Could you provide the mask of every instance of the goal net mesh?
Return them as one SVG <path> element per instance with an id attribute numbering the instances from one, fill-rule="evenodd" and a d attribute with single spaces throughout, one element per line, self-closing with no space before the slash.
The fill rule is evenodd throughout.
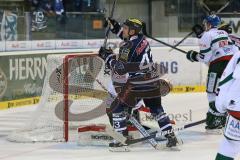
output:
<path id="1" fill-rule="evenodd" d="M 109 78 L 104 77 L 104 62 L 94 54 L 90 53 L 79 53 L 81 54 L 63 55 L 49 55 L 47 58 L 47 70 L 42 91 L 40 102 L 30 119 L 27 122 L 22 129 L 15 131 L 7 137 L 8 140 L 16 142 L 49 142 L 72 141 L 76 140 L 78 127 L 91 124 L 108 124 L 109 122 L 105 112 L 106 106 L 105 101 L 107 94 L 102 88 L 96 80 L 96 79 L 100 80 L 103 85 L 107 87 L 107 82 L 111 82 Z"/>

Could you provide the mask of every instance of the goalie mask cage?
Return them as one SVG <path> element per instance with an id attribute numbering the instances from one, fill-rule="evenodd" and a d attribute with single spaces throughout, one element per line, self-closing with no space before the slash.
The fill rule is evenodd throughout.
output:
<path id="1" fill-rule="evenodd" d="M 100 80 L 104 85 L 111 80 L 104 76 L 104 63 L 95 53 L 78 53 L 76 54 L 64 54 L 48 55 L 47 60 L 47 69 L 40 101 L 36 109 L 31 117 L 22 129 L 13 132 L 6 138 L 10 141 L 19 142 L 52 142 L 71 141 L 75 141 L 77 137 L 77 128 L 83 126 L 91 124 L 109 124 L 108 118 L 105 113 L 106 108 L 105 101 L 107 94 L 96 81 L 96 78 Z"/>

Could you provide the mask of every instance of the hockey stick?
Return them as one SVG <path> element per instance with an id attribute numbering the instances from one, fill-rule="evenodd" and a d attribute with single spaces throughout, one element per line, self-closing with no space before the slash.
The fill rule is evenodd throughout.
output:
<path id="1" fill-rule="evenodd" d="M 207 5 L 202 1 L 204 0 L 201 0 L 199 1 L 200 5 L 204 8 L 202 8 L 206 13 L 208 16 L 211 12 L 211 11 Z"/>
<path id="2" fill-rule="evenodd" d="M 201 1 L 200 3 L 206 10 L 207 15 L 211 14 L 215 13 L 214 12 L 213 13 L 205 3 Z M 220 9 L 219 8 L 215 14 L 218 14 L 230 4 L 233 0 L 228 1 L 224 6 L 223 5 Z M 181 43 L 191 35 L 194 33 L 193 31 L 188 34 L 180 41 L 175 45 L 173 46 L 175 47 L 179 46 Z M 170 52 L 174 49 L 170 49 L 169 52 Z"/>
<path id="3" fill-rule="evenodd" d="M 183 50 L 171 45 L 167 43 L 157 39 L 149 35 L 148 34 L 146 30 L 146 25 L 147 24 L 143 23 L 143 27 L 142 32 L 145 36 L 155 41 L 167 46 L 176 50 L 185 54 L 187 54 L 187 52 Z"/>
<path id="4" fill-rule="evenodd" d="M 149 138 L 146 138 L 152 136 L 148 133 L 148 132 L 135 118 L 130 115 L 129 121 L 135 126 L 142 135 L 143 137 L 144 135 L 144 139 L 145 137 L 147 141 L 148 140 L 149 143 L 156 149 L 160 149 L 160 146 L 159 145 L 154 138 L 156 137 Z M 127 140 L 126 139 L 126 144 L 128 144 Z"/>
<path id="5" fill-rule="evenodd" d="M 105 39 L 104 40 L 103 47 L 106 48 L 107 41 L 110 31 L 110 25 L 109 23 L 108 28 L 105 34 Z M 114 0 L 111 12 L 110 17 L 111 19 L 113 17 L 114 11 L 115 10 L 116 0 Z"/>
<path id="6" fill-rule="evenodd" d="M 121 143 L 129 145 L 145 141 L 146 140 L 155 138 L 157 136 L 163 136 L 172 132 L 178 132 L 188 128 L 193 127 L 206 122 L 206 120 L 204 119 L 199 121 L 198 121 L 184 125 L 184 126 L 177 128 L 173 128 L 172 130 L 159 132 L 156 131 L 152 133 L 149 134 L 151 135 L 142 138 L 134 139 L 128 139 L 122 135 L 118 135 L 116 134 L 112 135 L 115 139 L 120 141 Z"/>
<path id="7" fill-rule="evenodd" d="M 106 48 L 107 42 L 108 37 L 110 32 L 110 24 L 108 24 L 108 26 L 107 30 L 105 34 L 105 39 L 104 40 L 103 47 Z M 114 0 L 112 7 L 112 9 L 110 14 L 110 18 L 112 18 L 114 13 L 116 2 L 116 0 Z M 110 75 L 110 69 L 106 66 L 108 65 L 105 65 L 104 74 L 105 75 Z"/>
<path id="8" fill-rule="evenodd" d="M 151 135 L 145 130 L 145 129 L 135 118 L 130 115 L 129 116 L 129 120 L 139 131 L 144 137 L 147 137 Z M 116 139 L 120 142 L 124 142 L 125 140 L 125 137 L 119 133 L 115 131 L 114 130 L 110 125 L 107 125 L 106 127 L 106 131 L 108 134 L 114 138 L 118 138 Z M 95 78 L 95 79 L 100 86 L 113 98 L 117 98 L 120 99 L 118 98 L 120 97 L 116 96 L 109 91 L 101 82 L 98 78 Z M 158 144 L 154 138 L 149 138 L 148 140 L 151 145 L 156 149 L 159 149 Z M 88 73 L 93 77 L 93 75 L 90 70 Z M 124 103 L 124 104 L 128 105 L 129 104 Z M 136 109 L 138 109 L 137 107 Z M 122 143 L 124 144 L 126 143 Z"/>
<path id="9" fill-rule="evenodd" d="M 216 13 L 217 15 L 219 13 L 223 10 L 228 6 L 229 6 L 229 4 L 234 0 L 229 0 L 226 4 L 219 9 L 218 10 Z"/>
<path id="10" fill-rule="evenodd" d="M 226 5 L 224 5 L 215 12 L 210 10 L 210 8 L 202 1 L 204 0 L 201 0 L 200 3 L 201 7 L 202 5 L 205 12 L 206 10 L 207 15 L 212 14 L 218 14 L 228 6 L 229 6 L 229 4 L 234 0 L 230 0 L 226 3 L 224 4 Z"/>
<path id="11" fill-rule="evenodd" d="M 176 128 L 171 130 L 165 131 L 158 133 L 159 132 L 148 133 L 145 129 L 135 118 L 130 115 L 129 116 L 129 120 L 139 131 L 144 137 L 142 138 L 129 140 L 121 134 L 117 132 L 109 125 L 106 126 L 105 131 L 112 137 L 123 144 L 131 145 L 132 144 L 138 143 L 143 141 L 148 140 L 151 145 L 156 149 L 162 149 L 162 145 L 157 143 L 155 139 L 156 135 L 160 135 L 163 136 L 170 133 L 183 130 L 203 123 L 206 121 L 205 119 L 200 121 L 195 122 L 185 125 L 182 127 Z M 118 98 L 118 97 L 112 94 L 101 82 L 98 78 L 95 78 L 95 79 L 104 90 L 114 98 Z M 90 72 L 89 72 L 90 74 L 92 73 Z"/>
<path id="12" fill-rule="evenodd" d="M 111 136 L 123 144 L 125 144 L 126 139 L 125 138 L 123 135 L 115 131 L 114 130 L 111 126 L 107 126 L 106 128 L 106 132 Z M 145 129 L 135 118 L 130 115 L 129 121 L 135 126 L 144 137 L 149 137 L 150 135 Z M 112 98 L 118 98 L 118 97 L 114 95 L 109 91 L 108 90 L 100 81 L 100 80 L 96 78 L 95 80 L 96 80 L 103 89 L 107 92 L 109 93 Z M 149 143 L 156 149 L 159 149 L 158 144 L 154 138 L 148 138 Z"/>
<path id="13" fill-rule="evenodd" d="M 183 38 L 183 39 L 173 46 L 175 47 L 179 46 L 182 42 L 194 33 L 193 31 L 189 33 Z M 173 48 L 168 51 L 170 52 L 174 49 Z"/>

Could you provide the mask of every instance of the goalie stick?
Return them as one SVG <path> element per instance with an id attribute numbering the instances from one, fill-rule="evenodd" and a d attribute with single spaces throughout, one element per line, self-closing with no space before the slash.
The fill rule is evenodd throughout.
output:
<path id="1" fill-rule="evenodd" d="M 106 132 L 111 136 L 120 142 L 121 142 L 121 143 L 126 141 L 125 137 L 121 134 L 115 131 L 112 127 L 113 126 L 107 125 L 106 128 Z M 150 136 L 149 134 L 144 128 L 135 118 L 130 115 L 129 121 L 135 126 L 144 137 L 148 137 Z M 108 90 L 100 81 L 100 80 L 96 78 L 95 80 L 96 80 L 103 89 L 107 92 L 109 93 L 112 98 L 118 98 L 118 97 L 114 95 L 109 91 Z M 148 140 L 151 145 L 156 149 L 159 149 L 158 144 L 154 138 L 149 138 Z M 124 142 L 123 144 L 125 144 Z"/>
<path id="2" fill-rule="evenodd" d="M 144 140 L 140 140 L 143 141 L 148 140 L 152 147 L 158 150 L 162 149 L 163 148 L 161 144 L 157 143 L 157 142 L 154 138 L 156 137 L 151 137 L 152 135 L 148 133 L 148 132 L 135 118 L 130 115 L 129 116 L 129 120 L 138 130 L 143 136 Z M 122 134 L 121 134 L 115 131 L 112 127 L 113 126 L 107 125 L 105 131 L 112 137 L 123 144 L 130 144 L 130 143 L 134 144 L 134 142 L 127 142 L 126 136 L 125 138 Z M 96 78 L 97 83 L 99 83 L 99 84 L 110 96 L 114 98 L 118 98 L 118 97 L 114 95 L 102 84 L 100 80 Z M 174 132 L 174 130 L 171 130 L 167 133 L 165 133 L 165 135 L 172 132 Z M 133 108 L 132 111 L 133 113 L 133 109 L 134 110 L 139 108 Z M 127 103 L 126 105 L 128 105 Z M 136 141 L 135 143 L 137 143 Z"/>
<path id="3" fill-rule="evenodd" d="M 129 121 L 137 128 L 144 138 L 146 138 L 146 141 L 147 139 L 149 143 L 156 149 L 160 149 L 161 146 L 160 146 L 154 138 L 155 137 L 151 137 L 150 139 L 150 135 L 151 136 L 148 132 L 135 118 L 130 115 Z M 128 144 L 127 140 L 126 139 L 126 144 Z M 148 136 L 149 138 L 147 138 Z"/>
<path id="4" fill-rule="evenodd" d="M 120 134 L 114 134 L 111 130 L 110 132 L 110 128 L 108 128 L 108 132 L 112 134 L 110 135 L 115 139 L 121 142 L 121 143 L 129 145 L 134 144 L 145 141 L 146 140 L 155 138 L 157 136 L 163 136 L 172 132 L 178 132 L 188 128 L 193 127 L 206 122 L 206 120 L 204 119 L 199 121 L 198 121 L 184 125 L 184 126 L 176 128 L 171 129 L 173 130 L 159 132 L 157 131 L 150 133 L 149 132 L 149 136 L 146 136 L 142 138 L 134 139 L 128 139 L 122 135 Z M 159 146 L 158 147 L 159 149 Z"/>
<path id="5" fill-rule="evenodd" d="M 129 119 L 131 123 L 135 126 L 144 137 L 147 137 L 151 135 L 145 130 L 145 129 L 135 118 L 130 115 L 129 116 L 130 117 Z M 115 131 L 112 127 L 113 126 L 107 125 L 106 128 L 106 132 L 111 136 L 114 138 L 116 137 L 119 142 L 123 142 L 125 139 L 125 137 L 119 133 Z M 100 86 L 113 98 L 118 98 L 119 100 L 119 97 L 112 94 L 101 82 L 98 78 L 95 78 L 95 79 Z M 156 149 L 160 149 L 159 148 L 158 144 L 154 138 L 149 138 L 148 140 L 151 145 Z M 93 75 L 90 70 L 89 72 L 92 77 Z M 129 104 L 124 103 L 127 105 Z M 133 108 L 132 112 L 134 110 Z M 136 107 L 135 109 L 137 109 Z M 125 144 L 124 142 L 123 144 Z"/>

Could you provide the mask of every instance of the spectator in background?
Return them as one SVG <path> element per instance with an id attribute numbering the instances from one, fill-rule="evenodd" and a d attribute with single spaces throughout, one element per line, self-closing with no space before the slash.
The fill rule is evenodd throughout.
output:
<path id="1" fill-rule="evenodd" d="M 61 23 L 61 24 L 65 23 L 65 17 L 63 1 L 61 0 L 29 0 L 30 5 L 31 3 L 32 17 L 32 31 L 39 31 L 44 29 L 47 28 L 47 16 L 56 16 L 57 21 Z"/>
<path id="2" fill-rule="evenodd" d="M 59 23 L 61 24 L 65 24 L 66 22 L 66 17 L 64 9 L 64 5 L 62 0 L 55 0 L 54 6 L 54 10 L 56 14 L 56 18 Z"/>
<path id="3" fill-rule="evenodd" d="M 74 6 L 75 11 L 80 12 L 104 12 L 104 5 L 106 1 L 107 0 L 73 0 Z"/>
<path id="4" fill-rule="evenodd" d="M 50 15 L 54 14 L 53 7 L 52 7 L 53 5 L 52 0 L 28 0 L 31 5 L 32 12 L 33 11 L 41 11 L 49 15 L 50 13 Z"/>
<path id="5" fill-rule="evenodd" d="M 31 9 L 32 23 L 32 31 L 39 31 L 44 29 L 47 28 L 47 19 L 45 15 L 53 15 L 54 13 L 52 9 L 51 1 L 49 0 L 28 0 L 31 5 Z"/>
<path id="6" fill-rule="evenodd" d="M 83 0 L 74 0 L 74 8 L 76 12 L 81 12 L 81 1 Z"/>
<path id="7" fill-rule="evenodd" d="M 55 13 L 58 15 L 62 15 L 64 12 L 64 8 L 62 0 L 55 0 L 54 7 Z"/>

